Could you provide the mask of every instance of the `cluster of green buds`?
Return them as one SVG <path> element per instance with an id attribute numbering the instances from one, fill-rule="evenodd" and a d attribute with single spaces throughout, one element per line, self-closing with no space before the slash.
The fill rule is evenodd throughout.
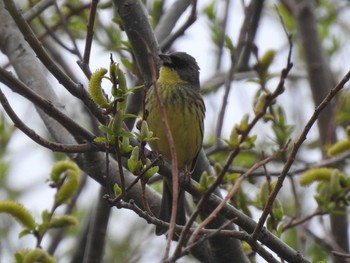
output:
<path id="1" fill-rule="evenodd" d="M 137 126 L 139 132 L 131 132 L 124 128 L 124 120 L 127 118 L 136 118 L 136 115 L 126 113 L 126 107 L 127 97 L 142 86 L 128 88 L 124 72 L 120 68 L 119 64 L 114 62 L 112 58 L 111 59 L 109 70 L 105 68 L 98 69 L 92 74 L 89 85 L 89 93 L 93 101 L 108 114 L 110 118 L 108 125 L 103 125 L 99 127 L 105 134 L 105 137 L 99 137 L 95 138 L 95 142 L 104 142 L 110 144 L 118 144 L 120 153 L 123 155 L 130 155 L 127 163 L 129 171 L 136 175 L 143 174 L 144 178 L 148 178 L 155 174 L 158 170 L 158 167 L 151 167 L 151 160 L 142 157 L 143 146 L 149 141 L 155 139 L 152 132 L 148 128 L 147 122 L 143 120 Z M 110 83 L 110 98 L 107 96 L 102 87 L 102 80 L 105 79 Z M 130 138 L 137 137 L 142 147 L 130 145 Z M 115 192 L 119 192 L 117 185 L 115 188 Z M 109 76 L 106 75 L 109 71 Z"/>
<path id="2" fill-rule="evenodd" d="M 254 144 L 258 136 L 254 135 L 250 136 L 246 136 L 245 140 L 242 143 L 242 137 L 241 135 L 245 133 L 247 130 L 249 126 L 249 115 L 245 114 L 242 118 L 239 124 L 234 125 L 234 126 L 231 132 L 229 139 L 224 139 L 222 140 L 226 143 L 230 150 L 232 150 L 238 147 L 245 150 L 250 149 L 254 147 Z"/>
<path id="3" fill-rule="evenodd" d="M 135 118 L 135 115 L 125 113 L 127 97 L 136 89 L 140 88 L 142 86 L 135 87 L 128 89 L 126 79 L 124 72 L 120 68 L 119 64 L 114 62 L 111 57 L 110 67 L 109 68 L 109 76 L 105 76 L 108 72 L 107 68 L 102 68 L 95 71 L 90 78 L 89 87 L 89 93 L 93 101 L 109 115 L 110 117 L 108 125 L 99 127 L 106 134 L 105 138 L 98 137 L 94 141 L 103 142 L 114 143 L 117 138 L 131 137 L 130 133 L 126 132 L 123 128 L 123 121 L 127 118 Z M 104 91 L 102 87 L 102 80 L 105 79 L 109 81 L 111 86 L 110 91 L 111 97 L 109 98 Z M 130 151 L 132 150 L 128 147 L 123 150 L 127 149 Z M 125 139 L 124 144 L 125 146 L 126 140 Z"/>
<path id="4" fill-rule="evenodd" d="M 9 200 L 0 201 L 0 214 L 5 213 L 9 215 L 23 226 L 23 230 L 19 233 L 19 238 L 28 235 L 33 235 L 38 241 L 38 247 L 33 249 L 28 248 L 19 250 L 15 254 L 15 263 L 30 262 L 42 262 L 53 263 L 57 261 L 46 251 L 40 248 L 40 242 L 47 231 L 51 229 L 64 228 L 78 224 L 78 220 L 75 216 L 67 214 L 63 215 L 56 215 L 55 212 L 58 207 L 69 202 L 78 190 L 81 171 L 75 163 L 69 160 L 64 160 L 56 163 L 51 170 L 50 178 L 48 181 L 50 185 L 56 189 L 55 199 L 54 204 L 50 212 L 48 210 L 44 210 L 41 215 L 42 219 L 42 223 L 37 223 L 30 211 L 25 208 L 22 204 Z"/>

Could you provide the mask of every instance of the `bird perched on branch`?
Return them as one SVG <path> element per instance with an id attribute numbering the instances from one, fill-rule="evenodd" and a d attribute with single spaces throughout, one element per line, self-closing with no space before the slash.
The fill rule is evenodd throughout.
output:
<path id="1" fill-rule="evenodd" d="M 195 59 L 186 53 L 182 52 L 176 52 L 168 55 L 159 55 L 161 62 L 159 77 L 155 85 L 151 87 L 147 93 L 145 107 L 148 115 L 147 120 L 149 128 L 157 139 L 149 143 L 152 150 L 162 155 L 167 161 L 171 162 L 172 158 L 169 143 L 169 139 L 162 121 L 162 117 L 159 104 L 155 92 L 155 87 L 164 105 L 164 109 L 171 133 L 173 138 L 177 160 L 177 166 L 179 171 L 189 175 L 193 170 L 195 166 L 198 154 L 202 146 L 204 127 L 203 121 L 205 116 L 205 106 L 202 98 L 200 94 L 199 68 Z M 159 218 L 164 221 L 170 222 L 172 207 L 172 192 L 171 181 L 165 178 L 163 185 L 163 194 L 161 208 Z M 186 221 L 184 205 L 184 198 L 185 192 L 181 185 L 179 185 L 179 194 L 176 221 L 177 225 L 184 225 Z M 155 232 L 159 235 L 165 233 L 166 229 L 157 227 Z"/>

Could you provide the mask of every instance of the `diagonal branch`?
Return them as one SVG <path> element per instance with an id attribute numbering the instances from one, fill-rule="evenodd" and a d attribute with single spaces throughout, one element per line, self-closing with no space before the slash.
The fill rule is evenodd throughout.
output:
<path id="1" fill-rule="evenodd" d="M 20 94 L 24 97 L 31 101 L 35 105 L 41 109 L 48 115 L 56 120 L 60 122 L 60 124 L 66 128 L 69 132 L 75 136 L 77 140 L 81 141 L 82 138 L 91 141 L 96 137 L 94 135 L 85 129 L 75 122 L 70 118 L 55 107 L 52 102 L 42 97 L 28 87 L 22 82 L 14 77 L 11 73 L 1 68 L 0 69 L 0 81 L 6 85 L 14 91 Z"/>
<path id="2" fill-rule="evenodd" d="M 30 27 L 16 7 L 12 0 L 4 0 L 5 6 L 11 15 L 13 19 L 16 23 L 23 36 L 36 54 L 40 60 L 59 82 L 73 95 L 82 100 L 82 101 L 87 107 L 100 121 L 100 122 L 104 123 L 105 118 L 102 114 L 101 111 L 92 100 L 85 89 L 81 85 L 76 83 L 60 69 L 47 53 L 38 40 Z"/>
<path id="3" fill-rule="evenodd" d="M 281 188 L 290 168 L 293 163 L 300 148 L 302 144 L 306 139 L 309 132 L 314 123 L 317 121 L 319 116 L 324 109 L 328 106 L 330 102 L 339 91 L 343 89 L 345 85 L 350 79 L 350 69 L 347 73 L 337 85 L 331 89 L 327 96 L 323 100 L 316 108 L 313 114 L 308 121 L 299 137 L 293 146 L 291 152 L 285 165 L 284 166 L 282 171 L 279 177 L 275 187 L 271 193 L 262 214 L 259 219 L 258 224 L 255 229 L 252 235 L 255 239 L 258 237 L 262 230 L 264 224 L 268 216 L 272 209 L 274 201 L 277 195 Z"/>
<path id="4" fill-rule="evenodd" d="M 105 144 L 99 144 L 92 142 L 93 143 L 71 144 L 65 144 L 52 142 L 45 139 L 39 135 L 33 130 L 28 127 L 16 114 L 10 105 L 7 99 L 4 94 L 0 88 L 0 102 L 8 115 L 14 123 L 17 128 L 18 128 L 25 134 L 35 142 L 44 147 L 54 151 L 70 153 L 74 153 L 94 151 L 101 151 L 105 148 Z"/>

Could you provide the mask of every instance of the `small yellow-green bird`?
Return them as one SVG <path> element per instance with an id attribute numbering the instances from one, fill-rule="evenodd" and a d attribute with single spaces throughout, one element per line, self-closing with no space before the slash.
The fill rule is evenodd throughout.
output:
<path id="1" fill-rule="evenodd" d="M 198 154 L 202 146 L 204 128 L 205 106 L 202 98 L 200 94 L 199 68 L 195 59 L 186 53 L 182 52 L 176 52 L 168 55 L 163 54 L 159 55 L 161 62 L 159 77 L 156 84 L 160 97 L 164 105 L 167 118 L 174 141 L 176 152 L 178 170 L 187 173 L 192 172 L 194 168 Z M 153 85 L 147 93 L 145 105 L 147 114 L 147 121 L 150 129 L 158 139 L 154 140 L 149 143 L 152 150 L 162 155 L 167 161 L 171 162 L 171 156 L 170 149 L 164 126 L 161 120 L 161 115 Z M 163 188 L 163 194 L 161 208 L 159 218 L 164 221 L 170 222 L 172 207 L 172 190 L 171 183 L 164 179 Z M 186 221 L 184 205 L 184 198 L 185 192 L 180 185 L 176 222 L 179 225 L 185 225 Z M 160 235 L 166 232 L 166 229 L 156 228 L 156 233 Z"/>

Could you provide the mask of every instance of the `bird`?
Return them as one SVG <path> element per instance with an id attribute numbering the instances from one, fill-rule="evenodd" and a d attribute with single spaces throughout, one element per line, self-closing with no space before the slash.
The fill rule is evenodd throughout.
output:
<path id="1" fill-rule="evenodd" d="M 155 85 L 151 86 L 146 95 L 145 104 L 148 125 L 153 134 L 156 139 L 149 142 L 152 151 L 156 152 L 169 162 L 171 162 L 171 153 L 168 140 L 162 120 L 159 106 L 155 92 L 156 88 L 163 103 L 167 119 L 174 142 L 177 161 L 177 165 L 179 172 L 184 172 L 185 176 L 190 174 L 194 169 L 198 155 L 202 147 L 204 128 L 205 105 L 200 93 L 199 67 L 195 59 L 190 55 L 184 52 L 175 52 L 170 54 L 159 54 L 160 62 L 159 76 Z M 163 183 L 163 191 L 159 219 L 166 222 L 170 222 L 172 207 L 172 187 L 171 180 L 164 178 Z M 185 208 L 184 204 L 185 198 L 185 191 L 181 185 L 179 185 L 179 194 L 176 220 L 176 224 L 181 225 L 185 225 L 186 221 Z M 156 226 L 156 234 L 161 235 L 167 232 L 167 229 Z"/>

